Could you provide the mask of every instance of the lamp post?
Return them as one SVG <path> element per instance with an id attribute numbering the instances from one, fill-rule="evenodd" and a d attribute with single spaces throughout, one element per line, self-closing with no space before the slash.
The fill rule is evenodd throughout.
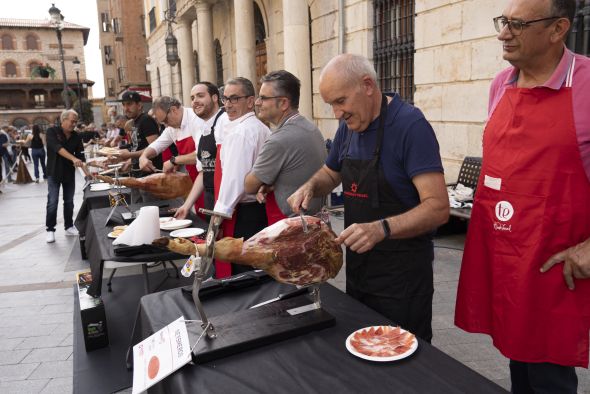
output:
<path id="1" fill-rule="evenodd" d="M 178 64 L 179 60 L 177 42 L 177 40 L 173 33 L 172 26 L 173 23 L 176 23 L 174 13 L 170 10 L 166 10 L 164 19 L 168 24 L 168 29 L 167 34 L 165 39 L 166 53 L 167 62 L 171 65 L 170 79 L 172 96 L 174 96 L 174 82 L 172 70 Z M 182 75 L 179 73 L 180 77 Z"/>
<path id="2" fill-rule="evenodd" d="M 82 108 L 82 97 L 80 81 L 79 75 L 81 67 L 81 62 L 76 56 L 73 61 L 73 67 L 76 73 L 77 83 L 78 98 L 79 110 L 80 117 L 82 122 L 84 123 L 84 116 Z"/>
<path id="3" fill-rule="evenodd" d="M 70 108 L 70 98 L 68 94 L 68 87 L 66 77 L 65 67 L 64 60 L 64 55 L 62 43 L 62 29 L 64 28 L 63 21 L 64 18 L 59 9 L 52 2 L 52 6 L 49 10 L 51 24 L 55 27 L 58 41 L 58 47 L 59 51 L 63 82 L 63 94 L 66 108 Z"/>

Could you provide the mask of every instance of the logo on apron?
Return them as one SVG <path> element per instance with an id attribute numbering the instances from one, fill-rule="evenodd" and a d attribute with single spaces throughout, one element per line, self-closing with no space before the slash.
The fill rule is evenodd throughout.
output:
<path id="1" fill-rule="evenodd" d="M 502 222 L 506 222 L 510 220 L 514 213 L 514 209 L 511 203 L 507 201 L 501 201 L 496 204 L 494 211 L 496 218 Z M 511 231 L 511 226 L 505 223 L 501 223 L 495 222 L 494 225 L 494 230 L 505 231 Z"/>

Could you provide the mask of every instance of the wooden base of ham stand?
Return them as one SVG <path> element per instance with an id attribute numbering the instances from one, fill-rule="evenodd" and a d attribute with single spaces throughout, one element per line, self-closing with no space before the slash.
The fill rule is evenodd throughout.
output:
<path id="1" fill-rule="evenodd" d="M 192 352 L 192 358 L 195 363 L 202 363 L 226 357 L 252 349 L 284 340 L 335 325 L 335 318 L 322 308 L 313 309 L 304 307 L 315 304 L 307 294 L 296 297 L 278 301 L 255 308 L 224 315 L 212 317 L 208 320 L 215 326 L 216 338 L 210 338 L 205 335 L 198 343 Z M 200 334 L 188 325 L 190 343 L 195 343 Z M 292 309 L 301 307 L 305 310 L 298 313 Z"/>

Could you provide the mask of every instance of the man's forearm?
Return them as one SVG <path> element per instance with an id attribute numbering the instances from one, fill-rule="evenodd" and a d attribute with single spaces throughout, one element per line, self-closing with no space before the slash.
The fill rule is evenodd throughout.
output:
<path id="1" fill-rule="evenodd" d="M 78 158 L 76 157 L 66 150 L 66 149 L 62 147 L 62 148 L 59 149 L 57 153 L 61 156 L 71 161 L 73 161 Z"/>
<path id="2" fill-rule="evenodd" d="M 429 199 L 422 202 L 417 206 L 405 213 L 387 218 L 391 232 L 391 238 L 398 239 L 410 238 L 425 234 L 430 232 L 446 222 L 448 218 L 448 201 L 441 202 L 434 199 Z"/>
<path id="3" fill-rule="evenodd" d="M 148 159 L 150 159 L 156 156 L 157 154 L 157 153 L 153 148 L 149 147 L 146 147 L 142 152 L 140 156 L 142 156 Z"/>
<path id="4" fill-rule="evenodd" d="M 320 170 L 318 170 L 308 182 L 308 184 L 311 188 L 313 192 L 313 197 L 322 197 L 332 192 L 341 182 L 341 178 L 339 173 L 331 170 L 324 165 Z"/>
<path id="5" fill-rule="evenodd" d="M 190 206 L 194 205 L 195 202 L 203 192 L 204 190 L 203 178 L 203 174 L 201 171 L 195 180 L 195 181 L 190 192 L 185 201 L 186 205 Z"/>
<path id="6" fill-rule="evenodd" d="M 196 151 L 188 154 L 180 155 L 176 156 L 175 163 L 179 165 L 196 165 L 196 160 L 197 156 Z"/>

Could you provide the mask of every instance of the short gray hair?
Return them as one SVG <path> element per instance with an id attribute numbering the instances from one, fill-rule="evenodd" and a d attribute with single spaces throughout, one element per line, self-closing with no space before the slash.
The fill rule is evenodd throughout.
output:
<path id="1" fill-rule="evenodd" d="M 255 96 L 255 90 L 252 83 L 249 79 L 242 77 L 235 77 L 237 78 L 228 79 L 230 80 L 226 81 L 225 85 L 238 85 L 242 87 L 243 93 L 244 95 L 249 96 Z"/>
<path id="2" fill-rule="evenodd" d="M 323 69 L 320 75 L 321 80 L 324 74 L 332 69 L 335 69 L 339 71 L 344 83 L 351 83 L 365 76 L 369 76 L 373 81 L 377 82 L 377 74 L 371 62 L 364 56 L 353 54 L 341 54 L 331 59 Z"/>
<path id="3" fill-rule="evenodd" d="M 75 110 L 71 109 L 65 109 L 60 115 L 60 122 L 63 122 L 71 116 L 72 114 L 76 116 L 77 119 L 79 116 L 77 112 Z"/>
<path id="4" fill-rule="evenodd" d="M 167 96 L 160 96 L 153 101 L 152 105 L 152 109 L 159 109 L 164 112 L 168 112 L 169 111 L 171 107 L 175 107 L 180 108 L 182 107 L 182 103 L 177 99 L 173 97 Z"/>

